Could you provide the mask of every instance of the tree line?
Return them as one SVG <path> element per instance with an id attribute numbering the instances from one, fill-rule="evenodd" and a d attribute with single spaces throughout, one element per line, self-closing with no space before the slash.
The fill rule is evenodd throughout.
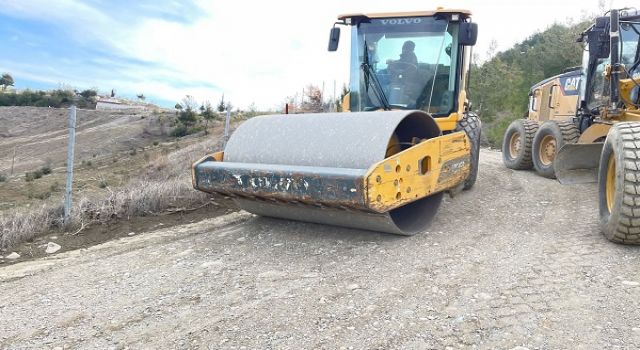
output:
<path id="1" fill-rule="evenodd" d="M 49 91 L 37 90 L 30 90 L 28 89 L 21 92 L 9 91 L 0 92 L 0 106 L 22 106 L 45 107 L 63 108 L 68 107 L 73 104 L 80 108 L 86 108 L 91 109 L 95 108 L 97 92 L 95 90 L 73 91 L 75 90 L 58 89 Z"/>
<path id="2" fill-rule="evenodd" d="M 230 101 L 225 99 L 224 93 L 218 103 L 214 106 L 207 100 L 199 102 L 191 95 L 187 95 L 179 102 L 174 105 L 176 117 L 171 135 L 175 137 L 181 137 L 203 131 L 207 135 L 210 122 L 221 121 L 225 119 L 225 111 L 231 113 L 234 107 Z M 270 114 L 274 112 L 268 111 L 259 112 L 254 102 L 245 111 L 236 108 L 230 116 L 234 119 L 245 119 L 253 117 L 259 114 Z"/>
<path id="3" fill-rule="evenodd" d="M 531 86 L 544 79 L 561 73 L 568 68 L 580 65 L 583 51 L 582 47 L 576 40 L 581 32 L 590 25 L 591 19 L 575 24 L 555 24 L 543 31 L 533 35 L 503 52 L 495 53 L 495 43 L 492 44 L 487 54 L 490 58 L 483 63 L 473 65 L 471 75 L 469 91 L 473 110 L 477 111 L 483 122 L 483 128 L 489 144 L 495 147 L 500 147 L 504 132 L 511 121 L 524 116 L 527 111 L 528 95 Z"/>

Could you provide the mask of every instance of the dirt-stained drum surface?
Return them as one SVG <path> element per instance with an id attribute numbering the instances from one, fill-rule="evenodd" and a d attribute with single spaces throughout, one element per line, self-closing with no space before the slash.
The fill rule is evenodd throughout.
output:
<path id="1" fill-rule="evenodd" d="M 428 233 L 405 237 L 263 218 L 240 212 L 181 226 L 141 233 L 85 249 L 76 250 L 0 268 L 0 347 L 5 348 L 327 348 L 493 348 L 565 349 L 640 348 L 640 248 L 609 243 L 598 230 L 595 185 L 564 186 L 529 172 L 516 172 L 503 168 L 498 152 L 482 150 L 479 181 L 472 190 L 446 200 Z"/>

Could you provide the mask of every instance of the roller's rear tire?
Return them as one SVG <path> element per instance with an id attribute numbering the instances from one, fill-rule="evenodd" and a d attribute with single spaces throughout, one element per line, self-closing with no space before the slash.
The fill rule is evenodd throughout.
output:
<path id="1" fill-rule="evenodd" d="M 457 123 L 456 131 L 465 131 L 471 142 L 471 171 L 464 183 L 463 189 L 466 190 L 471 189 L 475 183 L 477 179 L 479 164 L 479 159 L 481 136 L 481 122 L 478 116 L 472 113 L 468 113 Z"/>
<path id="2" fill-rule="evenodd" d="M 640 123 L 634 122 L 615 124 L 609 132 L 602 150 L 598 171 L 599 207 L 600 227 L 606 238 L 614 242 L 626 244 L 640 244 L 640 146 Z"/>
<path id="3" fill-rule="evenodd" d="M 524 170 L 531 169 L 533 165 L 532 163 L 531 152 L 534 135 L 538 129 L 538 122 L 526 119 L 519 119 L 512 122 L 507 129 L 504 136 L 502 147 L 503 162 L 507 168 L 518 170 Z"/>
<path id="4" fill-rule="evenodd" d="M 554 179 L 556 178 L 554 166 L 554 161 L 558 151 L 564 144 L 577 142 L 580 135 L 579 131 L 575 125 L 569 121 L 560 121 L 550 120 L 543 123 L 537 131 L 533 140 L 532 151 L 532 159 L 533 165 L 537 173 L 541 176 Z"/>

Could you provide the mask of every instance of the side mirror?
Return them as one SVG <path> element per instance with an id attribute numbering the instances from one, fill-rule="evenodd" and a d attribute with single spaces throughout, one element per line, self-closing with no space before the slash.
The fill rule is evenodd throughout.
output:
<path id="1" fill-rule="evenodd" d="M 610 43 L 608 42 L 601 42 L 595 41 L 593 42 L 589 42 L 589 48 L 590 56 L 595 59 L 605 59 L 609 58 L 610 52 Z"/>
<path id="2" fill-rule="evenodd" d="M 586 40 L 587 40 L 589 50 L 589 54 L 592 59 L 605 59 L 609 58 L 610 50 L 610 36 L 609 31 L 610 17 L 600 17 L 595 20 L 595 25 L 588 31 Z"/>
<path id="3" fill-rule="evenodd" d="M 328 51 L 336 51 L 338 47 L 340 35 L 340 28 L 338 27 L 333 27 L 330 32 L 330 35 L 328 47 Z"/>
<path id="4" fill-rule="evenodd" d="M 471 22 L 461 22 L 459 29 L 458 41 L 460 45 L 467 46 L 474 46 L 477 41 L 478 31 L 478 27 L 477 23 Z"/>

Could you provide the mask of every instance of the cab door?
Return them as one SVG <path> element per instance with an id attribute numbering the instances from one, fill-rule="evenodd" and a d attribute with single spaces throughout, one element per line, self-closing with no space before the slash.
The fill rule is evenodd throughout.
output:
<path id="1" fill-rule="evenodd" d="M 550 108 L 551 104 L 551 98 L 552 100 L 551 92 L 553 84 L 547 84 L 542 86 L 542 90 L 540 98 L 540 107 L 538 117 L 540 122 L 542 122 L 550 119 L 553 110 L 554 109 Z"/>
<path id="2" fill-rule="evenodd" d="M 540 100 L 542 92 L 542 88 L 536 88 L 530 93 L 529 100 L 529 104 L 528 119 L 536 121 L 541 120 L 539 119 L 540 105 L 541 105 Z"/>
<path id="3" fill-rule="evenodd" d="M 550 85 L 549 90 L 548 103 L 547 101 L 548 107 L 548 119 L 556 119 L 560 113 L 558 109 L 559 105 L 558 101 L 560 96 L 559 85 L 555 82 Z"/>

